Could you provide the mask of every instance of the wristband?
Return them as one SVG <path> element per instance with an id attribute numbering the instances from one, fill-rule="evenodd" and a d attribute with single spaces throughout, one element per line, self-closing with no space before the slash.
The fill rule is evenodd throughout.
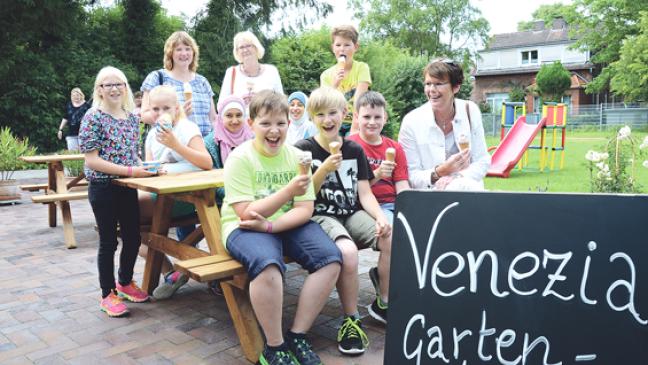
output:
<path id="1" fill-rule="evenodd" d="M 272 233 L 273 228 L 272 223 L 272 222 L 268 220 L 267 223 L 266 229 L 266 233 Z"/>
<path id="2" fill-rule="evenodd" d="M 127 174 L 129 177 L 132 176 L 132 166 L 128 166 L 128 170 Z"/>

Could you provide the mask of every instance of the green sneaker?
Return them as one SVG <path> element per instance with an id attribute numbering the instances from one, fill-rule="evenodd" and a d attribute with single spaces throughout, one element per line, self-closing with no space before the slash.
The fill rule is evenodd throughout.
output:
<path id="1" fill-rule="evenodd" d="M 293 356 L 287 347 L 286 348 L 284 344 L 284 348 L 276 351 L 268 349 L 268 347 L 266 346 L 260 356 L 257 364 L 262 365 L 300 365 L 299 363 L 295 362 Z"/>
<path id="2" fill-rule="evenodd" d="M 338 332 L 337 340 L 338 344 L 338 350 L 342 353 L 348 355 L 359 355 L 364 353 L 369 344 L 368 338 L 362 327 L 360 320 L 346 315 Z"/>
<path id="3" fill-rule="evenodd" d="M 310 342 L 306 339 L 305 335 L 292 335 L 289 331 L 285 337 L 287 345 L 295 359 L 296 362 L 301 365 L 322 365 L 322 362 L 318 355 L 313 351 Z"/>

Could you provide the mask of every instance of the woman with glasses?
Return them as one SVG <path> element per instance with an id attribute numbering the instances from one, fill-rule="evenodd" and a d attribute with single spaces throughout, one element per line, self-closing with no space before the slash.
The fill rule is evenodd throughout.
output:
<path id="1" fill-rule="evenodd" d="M 248 31 L 236 33 L 233 43 L 233 55 L 238 64 L 227 69 L 222 83 L 218 101 L 219 103 L 230 95 L 234 95 L 243 99 L 248 106 L 252 96 L 262 90 L 270 89 L 283 94 L 283 90 L 279 72 L 275 66 L 268 64 L 262 64 L 258 61 L 264 57 L 265 50 L 255 35 Z"/>
<path id="2" fill-rule="evenodd" d="M 404 117 L 399 134 L 399 141 L 406 154 L 411 188 L 444 190 L 446 187 L 463 190 L 483 190 L 483 181 L 490 163 L 490 156 L 487 151 L 482 122 L 481 112 L 476 104 L 470 101 L 455 98 L 463 81 L 463 70 L 459 64 L 447 59 L 437 59 L 428 64 L 423 71 L 424 89 L 428 102 L 410 112 Z"/>
<path id="3" fill-rule="evenodd" d="M 169 85 L 173 87 L 188 119 L 198 125 L 204 138 L 212 129 L 212 125 L 216 119 L 215 105 L 213 101 L 214 93 L 207 79 L 197 72 L 199 57 L 199 48 L 194 39 L 184 31 L 176 31 L 166 40 L 164 48 L 163 68 L 152 72 L 146 77 L 140 89 L 143 93 L 141 109 L 141 117 L 143 122 L 149 124 L 155 124 L 150 108 L 149 97 L 150 90 L 159 85 Z"/>

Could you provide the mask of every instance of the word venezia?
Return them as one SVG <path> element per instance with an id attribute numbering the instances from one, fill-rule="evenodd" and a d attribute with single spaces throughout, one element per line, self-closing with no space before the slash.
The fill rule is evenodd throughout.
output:
<path id="1" fill-rule="evenodd" d="M 451 291 L 443 291 L 439 286 L 439 281 L 456 277 L 464 271 L 467 261 L 470 280 L 468 290 L 472 293 L 477 293 L 478 272 L 485 259 L 489 259 L 491 264 L 490 279 L 490 291 L 492 295 L 502 298 L 507 297 L 512 293 L 522 296 L 530 296 L 538 293 L 539 289 L 523 290 L 519 289 L 519 282 L 536 274 L 540 267 L 540 263 L 546 269 L 550 261 L 557 261 L 556 270 L 547 273 L 547 282 L 541 293 L 542 297 L 552 296 L 562 301 L 570 301 L 576 299 L 587 305 L 597 305 L 598 301 L 587 296 L 587 288 L 591 259 L 590 254 L 584 260 L 578 295 L 571 293 L 559 293 L 562 284 L 568 279 L 562 272 L 572 259 L 573 252 L 553 253 L 543 249 L 542 259 L 535 253 L 526 251 L 519 254 L 511 261 L 507 271 L 507 278 L 508 290 L 502 290 L 498 289 L 499 263 L 495 251 L 485 250 L 477 255 L 472 251 L 468 251 L 465 258 L 457 252 L 451 251 L 445 252 L 438 257 L 432 264 L 429 276 L 431 285 L 436 294 L 443 297 L 449 297 L 454 296 L 466 290 L 466 286 L 460 286 Z M 636 322 L 642 325 L 648 324 L 648 320 L 643 319 L 635 308 L 636 272 L 634 262 L 630 256 L 622 252 L 617 252 L 610 255 L 609 259 L 611 263 L 617 261 L 627 267 L 628 277 L 619 279 L 611 283 L 607 290 L 605 302 L 609 308 L 615 311 L 628 311 Z M 406 217 L 400 211 L 396 217 L 403 223 L 413 254 L 419 289 L 423 290 L 427 286 L 426 276 L 430 262 L 430 254 L 439 224 L 448 211 L 460 205 L 457 201 L 443 209 L 438 215 L 430 232 L 422 263 L 411 228 Z M 448 272 L 442 271 L 441 264 L 445 262 L 454 263 L 454 269 Z M 527 259 L 532 264 L 529 270 L 519 271 L 520 264 Z M 590 252 L 596 251 L 596 242 L 591 241 L 586 245 Z M 623 303 L 619 303 L 620 298 L 624 298 Z M 612 301 L 613 295 L 617 302 Z M 618 294 L 614 291 L 623 291 Z"/>

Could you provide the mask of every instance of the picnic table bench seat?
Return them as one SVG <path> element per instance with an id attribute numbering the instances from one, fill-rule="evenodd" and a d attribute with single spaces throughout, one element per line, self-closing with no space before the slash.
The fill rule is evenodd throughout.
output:
<path id="1" fill-rule="evenodd" d="M 46 183 L 43 183 L 39 184 L 27 184 L 19 185 L 20 189 L 24 191 L 27 191 L 34 192 L 42 190 L 46 191 L 48 188 L 48 184 Z M 89 184 L 88 183 L 85 179 L 80 181 L 76 182 L 75 187 L 78 186 L 86 186 Z M 68 182 L 73 180 L 71 178 Z"/>
<path id="2" fill-rule="evenodd" d="M 80 200 L 88 198 L 88 190 L 84 191 L 78 191 L 63 193 L 51 193 L 43 195 L 35 196 L 31 198 L 34 203 L 53 203 L 63 201 Z"/>

